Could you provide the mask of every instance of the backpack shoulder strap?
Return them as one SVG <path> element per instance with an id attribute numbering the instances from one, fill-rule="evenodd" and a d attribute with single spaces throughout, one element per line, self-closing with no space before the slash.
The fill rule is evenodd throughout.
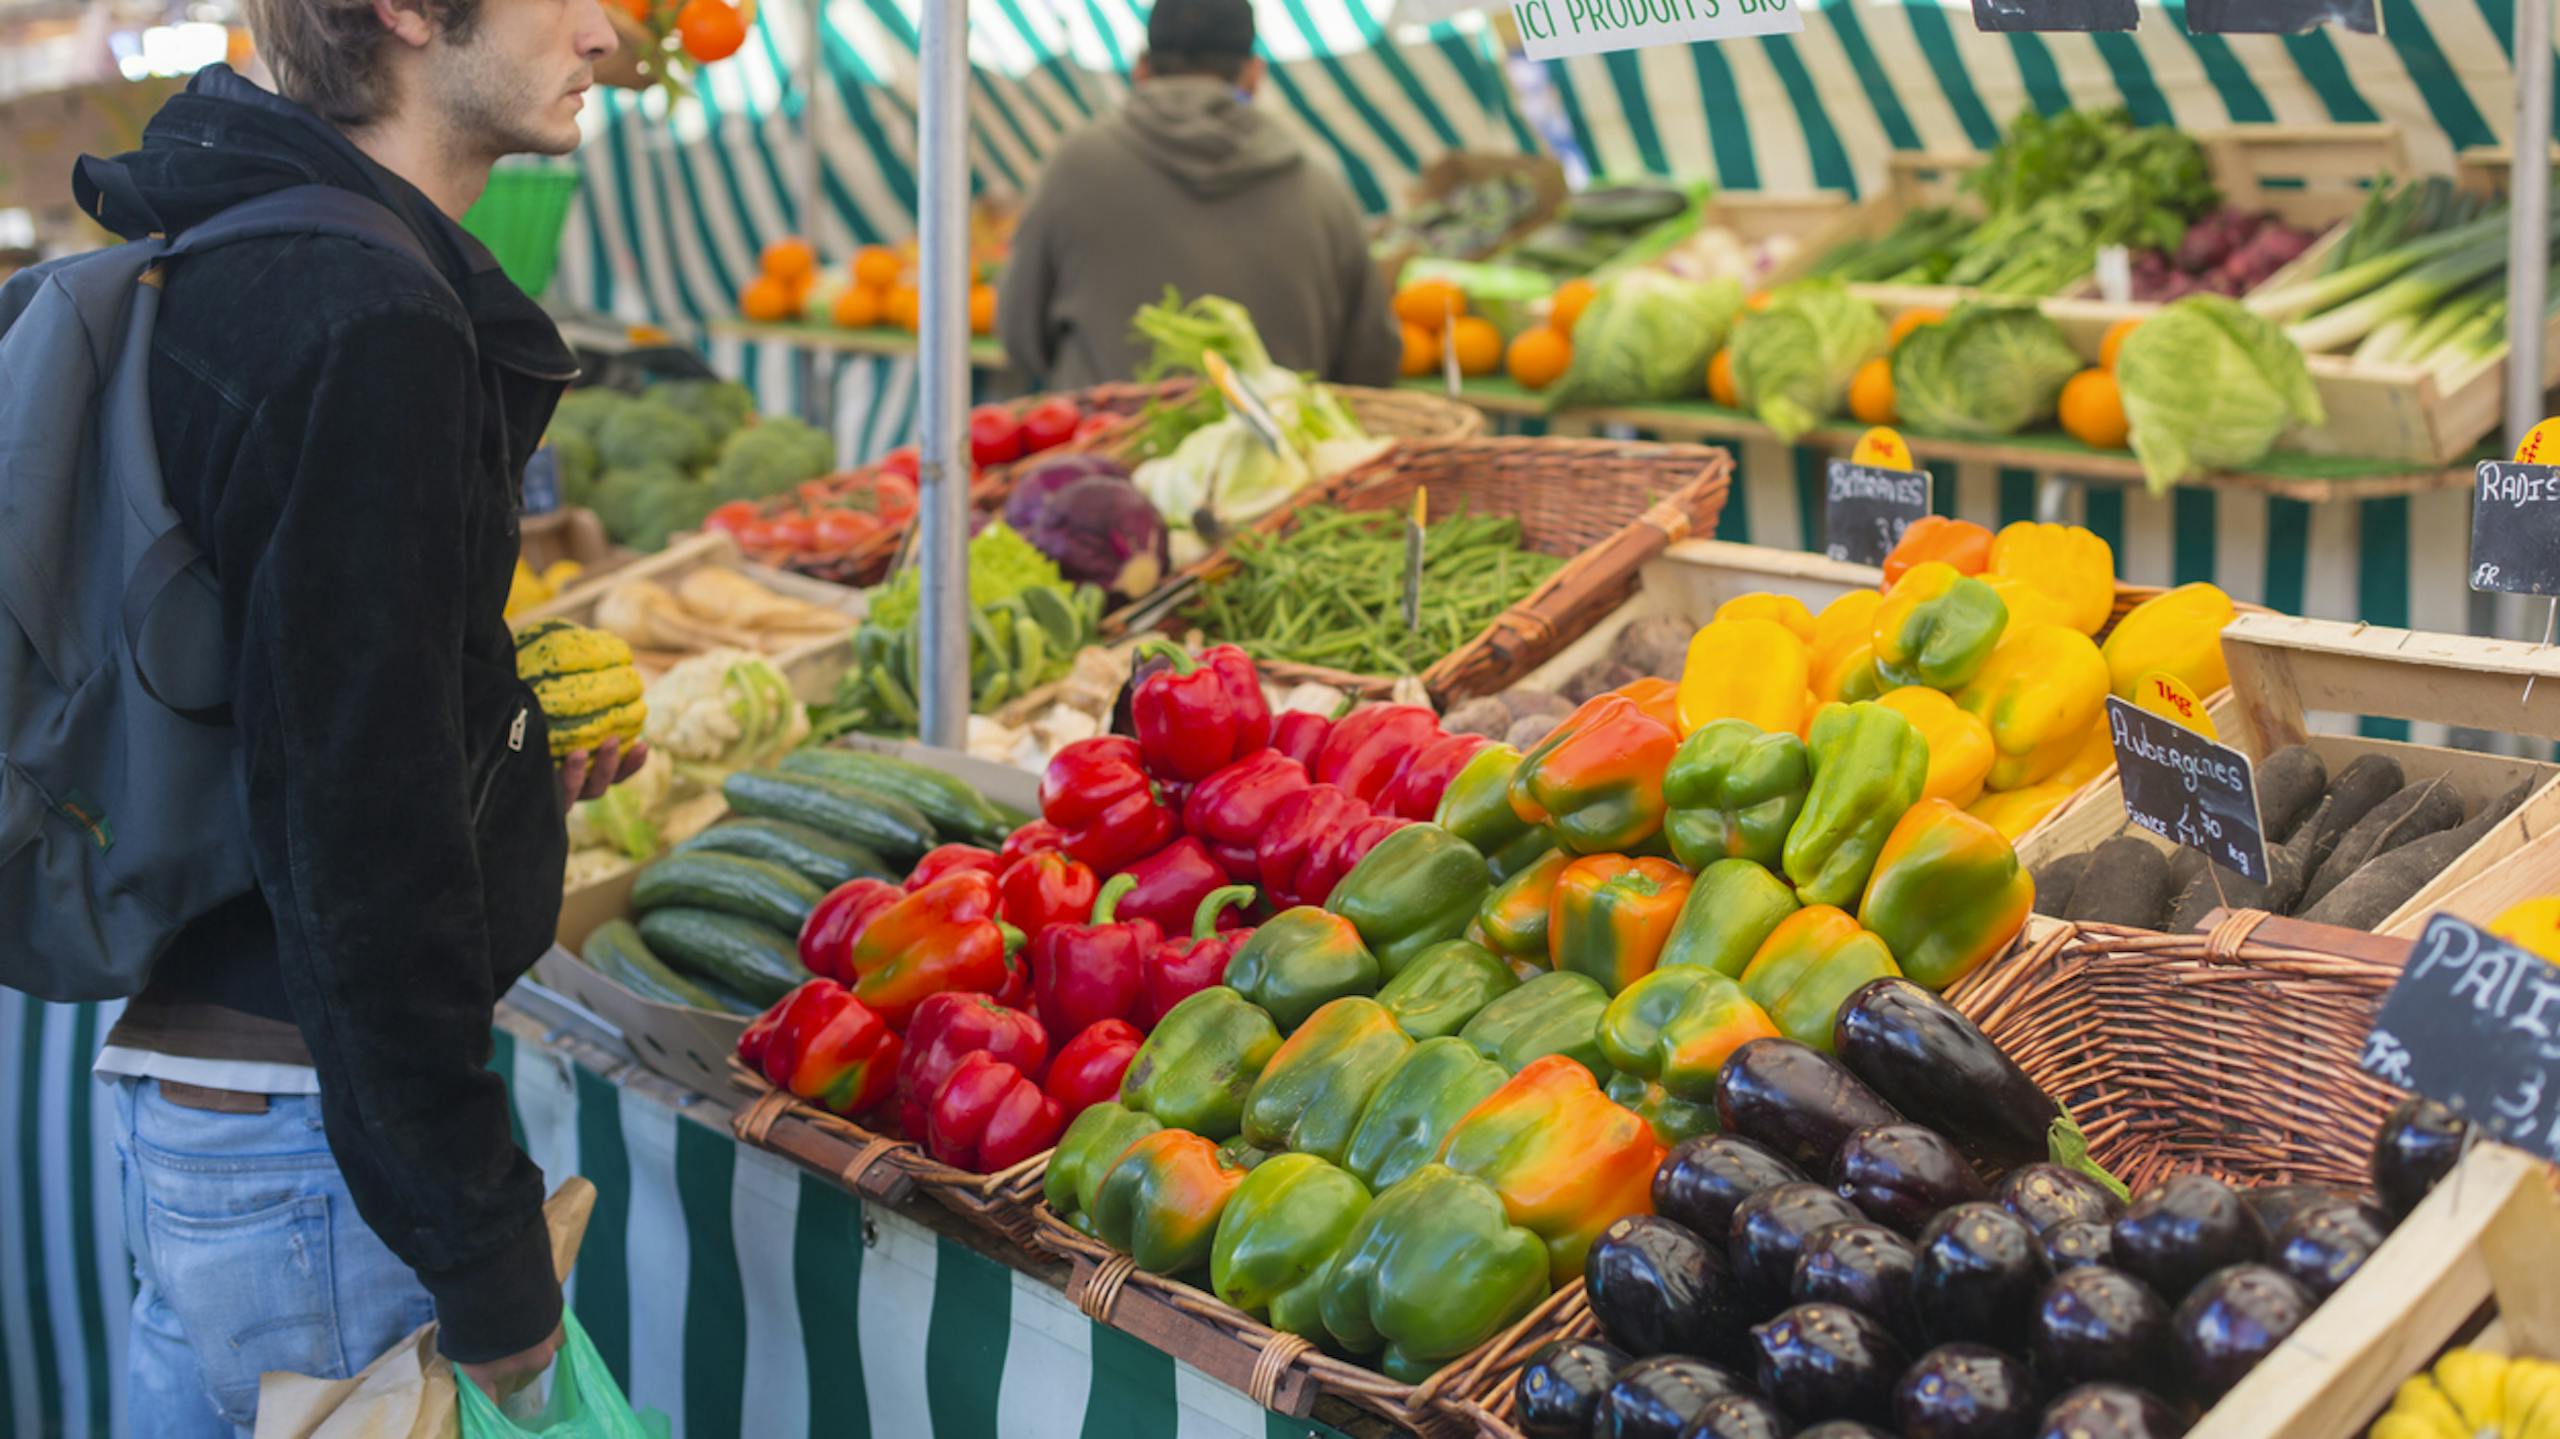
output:
<path id="1" fill-rule="evenodd" d="M 322 184 L 305 184 L 274 191 L 234 205 L 186 229 L 171 241 L 164 256 L 177 257 L 244 240 L 284 235 L 321 234 L 347 238 L 412 259 L 449 293 L 452 287 L 411 228 L 382 203 L 349 190 Z"/>

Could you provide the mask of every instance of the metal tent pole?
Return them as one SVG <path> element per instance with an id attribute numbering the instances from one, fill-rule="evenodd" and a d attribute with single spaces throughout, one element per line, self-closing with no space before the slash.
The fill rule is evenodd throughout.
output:
<path id="1" fill-rule="evenodd" d="M 2514 25 L 2516 115 L 2511 137 L 2510 198 L 2511 227 L 2508 266 L 2509 363 L 2506 402 L 2506 448 L 2511 452 L 2542 417 L 2546 284 L 2549 249 L 2550 136 L 2553 110 L 2552 6 L 2549 0 L 2515 0 Z"/>
<path id="2" fill-rule="evenodd" d="M 921 19 L 920 133 L 921 205 L 919 562 L 921 566 L 921 734 L 926 743 L 955 750 L 965 748 L 970 692 L 967 560 L 969 461 L 966 428 L 969 397 L 968 234 L 966 0 L 926 0 Z"/>

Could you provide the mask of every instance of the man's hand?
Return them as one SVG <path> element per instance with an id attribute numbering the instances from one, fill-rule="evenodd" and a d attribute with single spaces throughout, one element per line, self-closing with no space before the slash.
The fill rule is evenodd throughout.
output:
<path id="1" fill-rule="evenodd" d="M 537 1377 L 550 1365 L 563 1341 L 563 1327 L 556 1325 L 554 1331 L 537 1345 L 511 1356 L 488 1362 L 458 1366 L 483 1392 L 493 1399 L 501 1400 Z"/>
<path id="2" fill-rule="evenodd" d="M 602 797 L 610 787 L 637 774 L 646 761 L 648 750 L 645 741 L 634 741 L 626 751 L 617 735 L 593 751 L 575 751 L 563 757 L 558 770 L 564 802 L 570 803 Z"/>

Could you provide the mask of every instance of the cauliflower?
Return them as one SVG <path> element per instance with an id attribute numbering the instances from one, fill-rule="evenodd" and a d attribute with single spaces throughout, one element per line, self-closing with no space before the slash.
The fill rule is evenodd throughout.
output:
<path id="1" fill-rule="evenodd" d="M 809 732 L 806 708 L 792 694 L 788 681 L 761 655 L 738 649 L 716 649 L 677 663 L 647 688 L 648 716 L 643 733 L 653 748 L 667 752 L 682 773 L 693 767 L 721 771 L 753 767 L 796 746 Z"/>
<path id="2" fill-rule="evenodd" d="M 825 474 L 834 467 L 834 443 L 825 432 L 791 417 L 772 417 L 731 434 L 722 445 L 710 476 L 711 488 L 720 500 L 763 499 L 782 494 L 801 483 Z"/>
<path id="3" fill-rule="evenodd" d="M 653 750 L 637 773 L 597 798 L 572 805 L 567 820 L 568 840 L 573 849 L 607 845 L 637 861 L 653 857 L 662 846 L 663 836 L 652 818 L 667 802 L 676 773 L 671 757 Z"/>
<path id="4" fill-rule="evenodd" d="M 696 418 L 670 406 L 645 398 L 611 410 L 597 427 L 594 439 L 602 464 L 609 471 L 665 465 L 689 472 L 710 462 L 717 449 L 711 430 Z"/>
<path id="5" fill-rule="evenodd" d="M 632 868 L 634 861 L 610 847 L 587 847 L 572 849 L 567 857 L 562 884 L 564 894 L 604 882 Z"/>

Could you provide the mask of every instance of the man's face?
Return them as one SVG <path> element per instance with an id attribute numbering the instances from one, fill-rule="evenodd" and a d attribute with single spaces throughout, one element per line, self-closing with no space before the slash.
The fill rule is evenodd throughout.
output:
<path id="1" fill-rule="evenodd" d="M 577 117 L 593 79 L 593 63 L 614 51 L 619 42 L 598 0 L 483 0 L 467 39 L 437 43 L 425 68 L 426 98 L 451 144 L 476 159 L 492 160 L 517 153 L 566 154 L 581 140 Z"/>

